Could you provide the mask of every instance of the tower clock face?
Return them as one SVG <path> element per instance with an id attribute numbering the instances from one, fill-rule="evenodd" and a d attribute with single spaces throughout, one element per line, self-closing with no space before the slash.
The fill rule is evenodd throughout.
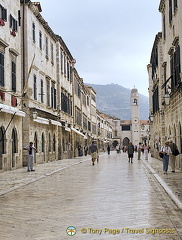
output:
<path id="1" fill-rule="evenodd" d="M 136 124 L 139 122 L 138 118 L 136 117 L 134 118 L 133 119 L 133 123 Z"/>

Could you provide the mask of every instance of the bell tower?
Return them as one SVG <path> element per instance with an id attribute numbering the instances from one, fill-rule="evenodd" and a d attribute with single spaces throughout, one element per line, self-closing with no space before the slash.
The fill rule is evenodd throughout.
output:
<path id="1" fill-rule="evenodd" d="M 139 97 L 138 90 L 134 87 L 131 91 L 130 101 L 131 115 L 131 120 L 132 130 L 131 128 L 132 141 L 133 145 L 138 145 L 138 144 L 140 141 L 140 116 L 139 101 Z"/>

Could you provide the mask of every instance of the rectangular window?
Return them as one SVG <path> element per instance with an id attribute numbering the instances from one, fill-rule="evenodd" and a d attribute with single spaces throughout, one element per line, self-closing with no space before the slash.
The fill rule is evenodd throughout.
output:
<path id="1" fill-rule="evenodd" d="M 35 42 L 35 25 L 36 24 L 32 23 L 32 37 L 34 44 Z"/>
<path id="2" fill-rule="evenodd" d="M 130 131 L 130 125 L 123 125 L 122 127 L 122 131 Z"/>
<path id="3" fill-rule="evenodd" d="M 0 3 L 0 19 L 4 20 L 2 21 L 7 21 L 7 9 L 5 9 Z"/>
<path id="4" fill-rule="evenodd" d="M 91 92 L 91 97 L 94 102 L 96 102 L 96 96 L 92 93 Z"/>
<path id="5" fill-rule="evenodd" d="M 0 52 L 0 86 L 4 87 L 4 54 Z"/>
<path id="6" fill-rule="evenodd" d="M 96 134 L 96 125 L 94 124 L 92 124 L 92 133 L 95 134 Z"/>
<path id="7" fill-rule="evenodd" d="M 89 107 L 89 96 L 87 96 L 87 104 Z"/>
<path id="8" fill-rule="evenodd" d="M 41 103 L 45 102 L 44 101 L 44 97 L 43 84 L 43 80 L 41 78 Z"/>
<path id="9" fill-rule="evenodd" d="M 15 92 L 16 92 L 16 63 L 12 61 L 12 91 Z"/>
<path id="10" fill-rule="evenodd" d="M 86 97 L 83 93 L 82 95 L 82 100 L 85 107 L 86 105 Z"/>
<path id="11" fill-rule="evenodd" d="M 54 109 L 58 108 L 57 107 L 57 105 L 56 98 L 57 98 L 56 89 L 54 87 L 54 94 L 53 92 L 54 96 Z"/>
<path id="12" fill-rule="evenodd" d="M 56 109 L 56 92 L 55 85 L 52 81 L 51 92 L 51 107 L 55 109 Z"/>
<path id="13" fill-rule="evenodd" d="M 181 69 L 180 62 L 180 46 L 178 45 L 175 50 L 174 54 L 171 57 L 170 63 L 171 69 L 171 89 L 173 90 L 178 86 L 181 81 L 180 74 Z"/>
<path id="14" fill-rule="evenodd" d="M 46 56 L 48 59 L 48 38 L 46 36 Z"/>
<path id="15" fill-rule="evenodd" d="M 91 124 L 89 120 L 88 123 L 88 130 L 91 131 Z"/>
<path id="16" fill-rule="evenodd" d="M 69 81 L 70 79 L 70 65 L 68 61 L 67 62 L 67 77 Z"/>
<path id="17" fill-rule="evenodd" d="M 52 42 L 51 44 L 51 58 L 52 64 L 54 61 L 54 50 Z"/>
<path id="18" fill-rule="evenodd" d="M 35 74 L 34 76 L 34 87 L 33 85 L 34 93 L 34 100 L 37 100 L 37 78 Z"/>
<path id="19" fill-rule="evenodd" d="M 80 110 L 78 109 L 77 108 L 75 113 L 76 115 L 76 123 L 81 126 L 82 124 L 82 115 Z"/>
<path id="20" fill-rule="evenodd" d="M 83 127 L 86 131 L 87 129 L 87 120 L 86 116 L 83 116 Z"/>
<path id="21" fill-rule="evenodd" d="M 64 54 L 64 73 L 66 76 L 66 58 Z"/>
<path id="22" fill-rule="evenodd" d="M 50 106 L 50 84 L 51 83 L 47 82 L 47 105 Z"/>
<path id="23" fill-rule="evenodd" d="M 163 15 L 163 38 L 165 41 L 166 37 L 166 30 L 165 19 L 165 15 Z"/>
<path id="24" fill-rule="evenodd" d="M 171 23 L 172 19 L 172 0 L 169 0 L 169 23 Z"/>
<path id="25" fill-rule="evenodd" d="M 61 66 L 61 71 L 63 74 L 63 53 L 61 49 L 60 52 L 60 58 L 61 64 L 60 62 Z"/>
<path id="26" fill-rule="evenodd" d="M 177 0 L 174 0 L 174 13 L 176 11 L 178 7 Z"/>
<path id="27" fill-rule="evenodd" d="M 43 32 L 39 31 L 39 47 L 41 51 L 42 49 L 42 33 Z"/>
<path id="28" fill-rule="evenodd" d="M 10 13 L 10 29 L 11 27 L 12 31 L 17 32 L 18 28 L 18 24 L 17 19 L 16 21 L 14 17 L 13 19 L 13 17 Z"/>
<path id="29" fill-rule="evenodd" d="M 51 90 L 51 106 L 53 109 L 54 105 L 54 89 L 52 85 Z"/>
<path id="30" fill-rule="evenodd" d="M 154 92 L 153 97 L 152 95 L 153 105 L 153 114 L 155 114 L 159 109 L 159 92 L 158 87 L 157 87 Z"/>
<path id="31" fill-rule="evenodd" d="M 71 65 L 70 66 L 70 82 L 74 81 L 73 80 L 73 69 Z"/>

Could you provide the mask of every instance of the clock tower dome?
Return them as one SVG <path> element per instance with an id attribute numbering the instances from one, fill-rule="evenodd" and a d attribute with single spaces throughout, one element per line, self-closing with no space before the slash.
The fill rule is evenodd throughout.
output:
<path id="1" fill-rule="evenodd" d="M 132 141 L 133 145 L 138 145 L 140 141 L 140 116 L 139 101 L 139 97 L 138 90 L 135 88 L 134 87 L 131 91 L 130 101 L 131 115 L 131 120 L 132 130 L 131 128 L 132 136 Z"/>

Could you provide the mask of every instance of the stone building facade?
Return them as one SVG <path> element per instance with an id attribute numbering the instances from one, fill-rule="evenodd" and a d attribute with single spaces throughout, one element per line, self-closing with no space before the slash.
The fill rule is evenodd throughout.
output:
<path id="1" fill-rule="evenodd" d="M 20 4 L 19 0 L 11 1 L 1 1 L 0 2 L 0 170 L 8 170 L 20 167 L 22 166 L 22 120 L 25 116 L 25 113 L 21 109 L 21 99 L 22 91 L 21 82 L 17 83 L 17 80 L 21 80 L 21 38 L 20 15 Z"/>
<path id="2" fill-rule="evenodd" d="M 27 152 L 22 149 L 32 140 L 38 151 L 34 155 L 35 163 L 42 163 L 50 161 L 78 156 L 78 146 L 81 146 L 83 152 L 84 147 L 90 145 L 93 139 L 102 146 L 106 141 L 106 135 L 111 142 L 112 134 L 112 126 L 105 120 L 102 133 L 98 136 L 98 128 L 96 102 L 96 93 L 93 88 L 84 85 L 83 80 L 79 75 L 75 67 L 75 61 L 61 36 L 54 33 L 41 14 L 42 9 L 40 3 L 27 0 L 6 1 L 0 0 L 0 107 L 0 171 L 4 171 L 9 170 L 27 165 Z"/>
<path id="3" fill-rule="evenodd" d="M 152 148 L 152 155 L 158 158 L 158 153 L 165 140 L 171 139 L 177 145 L 180 152 L 182 151 L 182 107 L 181 103 L 182 95 L 182 86 L 181 79 L 182 75 L 181 71 L 182 53 L 181 49 L 182 43 L 182 31 L 180 25 L 182 21 L 182 2 L 178 0 L 161 0 L 160 3 L 159 8 L 162 18 L 162 32 L 157 34 L 154 43 L 151 55 L 150 65 L 148 65 L 149 81 L 150 109 L 150 121 Z M 182 161 L 181 154 L 175 158 L 177 159 L 176 164 L 178 168 L 182 169 Z"/>

